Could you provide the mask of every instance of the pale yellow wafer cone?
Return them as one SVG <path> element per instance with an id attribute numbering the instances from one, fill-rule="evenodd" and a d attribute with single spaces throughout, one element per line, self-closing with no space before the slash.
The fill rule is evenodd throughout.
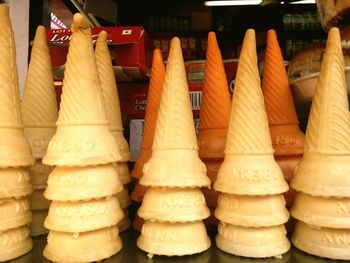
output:
<path id="1" fill-rule="evenodd" d="M 137 246 L 141 249 L 152 255 L 181 256 L 186 255 L 190 255 L 202 252 L 210 248 L 211 242 L 206 232 L 204 224 L 200 221 L 189 223 L 166 223 L 146 221 L 143 225 L 141 235 L 137 241 Z"/>
<path id="2" fill-rule="evenodd" d="M 280 256 L 285 253 L 290 249 L 290 244 L 286 236 L 286 231 L 283 225 L 274 226 L 270 227 L 250 228 L 221 223 L 220 222 L 216 239 L 216 244 L 218 248 L 228 253 L 244 257 L 261 258 L 273 257 Z"/>
<path id="3" fill-rule="evenodd" d="M 313 195 L 322 196 L 327 196 L 350 197 L 350 178 L 348 174 L 350 167 L 350 119 L 348 99 L 344 71 L 344 63 L 339 32 L 338 28 L 333 28 L 329 31 L 326 49 L 321 66 L 320 74 L 312 104 L 305 137 L 305 144 L 304 155 L 295 172 L 291 185 L 294 189 Z"/>
<path id="4" fill-rule="evenodd" d="M 115 165 L 117 169 L 119 179 L 123 185 L 127 184 L 131 182 L 131 177 L 129 171 L 129 169 L 127 163 L 123 163 L 125 162 L 121 163 L 115 163 Z"/>
<path id="5" fill-rule="evenodd" d="M 35 237 L 38 236 L 43 235 L 48 233 L 49 231 L 48 229 L 44 227 L 44 221 L 48 214 L 48 210 L 43 210 L 39 211 L 32 211 L 33 220 L 32 221 L 30 225 L 31 236 Z"/>
<path id="6" fill-rule="evenodd" d="M 102 91 L 97 69 L 94 52 L 91 40 L 91 30 L 88 23 L 80 13 L 74 15 L 72 27 L 72 37 L 69 48 L 63 85 L 63 90 L 56 133 L 52 138 L 49 144 L 43 163 L 50 165 L 71 166 L 82 166 L 104 164 L 114 162 L 123 161 L 123 155 L 116 142 L 109 130 Z"/>
<path id="7" fill-rule="evenodd" d="M 46 165 L 41 162 L 41 160 L 37 160 L 35 164 L 29 168 L 29 172 L 31 177 L 31 181 L 33 188 L 33 189 L 37 190 L 41 189 L 45 189 L 47 185 L 47 182 L 49 174 L 51 173 L 54 167 Z"/>
<path id="8" fill-rule="evenodd" d="M 44 195 L 44 189 L 40 189 L 38 190 L 34 190 L 32 194 L 29 197 L 30 206 L 31 210 L 35 210 L 36 211 L 41 210 L 45 210 L 49 209 L 51 202 L 51 201 L 45 198 Z"/>
<path id="9" fill-rule="evenodd" d="M 9 14 L 9 7 L 4 4 L 0 4 L 0 26 L 1 30 L 0 39 L 0 80 L 1 84 L 0 95 L 1 106 L 0 123 L 0 168 L 9 167 L 28 166 L 33 164 L 34 160 L 31 154 L 30 148 L 23 134 L 23 126 L 21 113 L 19 96 L 18 79 L 16 61 L 16 52 L 13 32 Z"/>
<path id="10" fill-rule="evenodd" d="M 152 149 L 152 155 L 148 162 L 144 165 L 142 178 L 140 180 L 140 184 L 147 186 L 162 186 L 175 187 L 179 186 L 198 187 L 210 185 L 210 181 L 206 174 L 206 169 L 204 164 L 200 159 L 198 155 L 198 146 L 196 137 L 191 104 L 189 97 L 185 68 L 181 49 L 180 38 L 174 37 L 171 41 L 170 51 L 168 61 L 161 97 Z"/>
<path id="11" fill-rule="evenodd" d="M 194 188 L 195 189 L 165 188 L 167 189 L 159 188 L 149 188 L 145 195 L 141 206 L 138 211 L 138 215 L 145 220 L 158 221 L 165 222 L 163 221 L 172 222 L 189 222 L 202 220 L 210 216 L 210 210 L 207 208 L 204 196 L 200 189 Z"/>
<path id="12" fill-rule="evenodd" d="M 55 90 L 54 87 L 52 71 L 49 50 L 47 44 L 45 27 L 38 25 L 31 53 L 31 58 L 28 70 L 23 98 L 21 105 L 23 118 L 24 130 L 24 134 L 31 148 L 33 156 L 36 158 L 43 158 L 46 153 L 47 146 L 51 138 L 54 134 L 56 130 L 56 123 L 58 116 L 58 110 Z"/>
<path id="13" fill-rule="evenodd" d="M 342 198 L 313 196 L 301 193 L 297 194 L 291 213 L 292 216 L 300 221 L 310 224 L 324 227 L 337 228 L 343 228 L 350 229 L 350 198 Z"/>
<path id="14" fill-rule="evenodd" d="M 115 227 L 105 228 L 97 230 L 78 234 L 50 231 L 47 241 L 48 241 L 43 253 L 45 258 L 55 262 L 93 262 L 108 258 L 120 251 L 122 247 L 122 242 L 120 238 L 118 229 Z"/>
<path id="15" fill-rule="evenodd" d="M 122 156 L 122 160 L 125 161 L 130 160 L 131 156 L 128 144 L 123 134 L 123 129 L 119 97 L 114 72 L 112 66 L 110 55 L 107 44 L 107 31 L 101 31 L 98 36 L 96 44 L 95 53 L 96 62 L 101 83 L 102 90 L 106 108 L 107 118 L 109 122 L 109 127 L 117 143 L 120 152 Z"/>
<path id="16" fill-rule="evenodd" d="M 117 198 L 119 202 L 120 207 L 123 209 L 127 208 L 131 203 L 131 199 L 128 193 L 128 189 L 127 186 L 124 186 L 122 191 L 118 192 L 116 195 Z"/>
<path id="17" fill-rule="evenodd" d="M 45 227 L 51 230 L 57 231 L 74 233 L 75 232 L 86 232 L 115 225 L 122 219 L 124 214 L 119 205 L 117 198 L 115 197 L 110 197 L 87 201 L 67 202 L 53 201 L 50 207 L 48 215 L 45 221 Z"/>
<path id="18" fill-rule="evenodd" d="M 25 168 L 9 168 L 5 169 L 0 169 L 0 199 L 9 198 L 19 198 L 27 196 L 33 192 L 33 190 L 30 181 L 30 176 L 28 172 Z"/>
<path id="19" fill-rule="evenodd" d="M 214 188 L 218 191 L 231 194 L 257 195 L 276 194 L 282 193 L 288 191 L 288 185 L 285 181 L 282 172 L 280 168 L 274 159 L 268 123 L 260 84 L 260 80 L 257 63 L 255 33 L 253 29 L 249 29 L 246 33 L 243 44 L 239 62 L 235 84 L 235 88 L 232 100 L 231 113 L 225 148 L 225 158 L 218 172 L 217 179 L 214 184 Z"/>
<path id="20" fill-rule="evenodd" d="M 108 165 L 106 165 L 83 167 L 56 167 L 50 175 L 48 181 L 48 185 L 44 193 L 45 197 L 50 200 L 61 201 L 73 201 L 95 199 L 114 195 L 123 190 L 123 186 L 118 178 L 116 168 L 112 163 Z"/>
<path id="21" fill-rule="evenodd" d="M 32 221 L 32 217 L 29 203 L 27 199 L 2 199 L 0 202 L 0 232 L 6 230 L 16 228 L 28 224 Z"/>
<path id="22" fill-rule="evenodd" d="M 281 225 L 287 222 L 289 218 L 289 213 L 285 206 L 285 201 L 282 195 L 256 196 L 230 195 L 228 194 L 220 194 L 218 200 L 218 205 L 215 211 L 215 215 L 220 221 L 235 225 L 249 227 L 265 227 Z"/>
<path id="23" fill-rule="evenodd" d="M 2 262 L 13 259 L 25 254 L 31 250 L 33 246 L 32 241 L 30 237 L 30 231 L 27 226 L 23 226 L 18 228 L 7 230 L 9 231 L 0 232 L 0 262 Z M 0 8 L 0 15 L 1 13 L 1 6 Z"/>
<path id="24" fill-rule="evenodd" d="M 305 252 L 321 257 L 339 260 L 350 260 L 350 229 L 321 228 L 321 227 L 309 225 L 302 222 L 297 222 L 296 226 L 291 240 L 293 245 L 299 249 Z"/>

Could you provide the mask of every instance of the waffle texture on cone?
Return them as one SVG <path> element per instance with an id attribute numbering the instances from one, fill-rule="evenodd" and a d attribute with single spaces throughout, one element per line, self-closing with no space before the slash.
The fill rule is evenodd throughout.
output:
<path id="1" fill-rule="evenodd" d="M 295 189 L 312 195 L 350 197 L 350 182 L 349 176 L 345 176 L 350 168 L 350 120 L 348 99 L 344 71 L 344 60 L 342 52 L 340 36 L 338 28 L 333 28 L 329 31 L 326 49 L 321 66 L 320 75 L 313 100 L 309 117 L 305 139 L 305 144 L 304 157 L 296 169 L 291 185 Z"/>
<path id="2" fill-rule="evenodd" d="M 180 38 L 174 37 L 171 41 L 169 56 L 166 71 L 157 119 L 152 151 L 152 155 L 148 162 L 144 165 L 142 178 L 140 179 L 140 183 L 146 186 L 191 187 L 195 187 L 210 186 L 210 181 L 206 174 L 206 170 L 205 166 L 198 156 L 198 147 L 193 119 L 192 108 L 188 92 L 188 87 L 184 63 L 181 49 Z"/>
<path id="3" fill-rule="evenodd" d="M 7 198 L 18 198 L 22 197 L 27 196 L 33 192 L 33 190 L 30 181 L 30 176 L 28 172 L 25 168 L 6 168 L 4 169 L 0 169 L 0 199 Z M 1 11 L 1 5 L 0 8 Z"/>
<path id="4" fill-rule="evenodd" d="M 286 231 L 283 225 L 269 227 L 255 228 L 250 228 L 221 223 L 220 222 L 216 239 L 216 244 L 218 248 L 228 253 L 239 256 L 257 258 L 262 258 L 279 256 L 287 252 L 290 248 L 290 244 L 286 236 Z"/>
<path id="5" fill-rule="evenodd" d="M 1 103 L 0 126 L 0 168 L 11 167 L 28 166 L 34 163 L 30 148 L 25 138 L 22 130 L 23 126 L 20 106 L 18 80 L 18 76 L 16 62 L 16 51 L 13 31 L 9 15 L 9 7 L 4 4 L 0 4 L 0 25 L 1 29 L 0 40 L 0 77 L 1 81 L 0 98 Z"/>
<path id="6" fill-rule="evenodd" d="M 166 223 L 146 221 L 143 225 L 141 235 L 137 241 L 137 246 L 150 254 L 172 256 L 177 256 L 190 255 L 202 252 L 210 248 L 211 242 L 208 236 L 203 222 L 199 221 L 188 223 Z"/>
<path id="7" fill-rule="evenodd" d="M 55 262 L 93 262 L 108 258 L 120 251 L 122 247 L 122 242 L 120 238 L 118 229 L 115 227 L 105 228 L 84 233 L 69 233 L 50 231 L 47 239 L 48 243 L 43 252 L 45 258 Z"/>
<path id="8" fill-rule="evenodd" d="M 0 199 L 0 232 L 6 230 L 16 228 L 28 224 L 32 221 L 32 217 L 29 203 L 27 199 Z"/>
<path id="9" fill-rule="evenodd" d="M 123 214 L 124 214 L 123 218 L 119 221 L 117 225 L 119 232 L 121 232 L 126 231 L 129 227 L 130 229 L 131 223 L 131 221 L 129 217 L 129 213 L 127 209 L 123 209 Z"/>
<path id="10" fill-rule="evenodd" d="M 32 194 L 29 197 L 30 206 L 31 210 L 45 210 L 49 209 L 51 202 L 51 201 L 45 198 L 44 195 L 44 189 L 39 189 L 41 190 L 34 190 Z"/>
<path id="11" fill-rule="evenodd" d="M 269 30 L 267 34 L 267 48 L 265 54 L 264 74 L 263 76 L 262 87 L 267 115 L 270 127 L 271 136 L 274 149 L 276 155 L 303 154 L 304 139 L 304 135 L 299 129 L 297 116 L 285 68 L 281 50 L 280 48 L 275 30 Z"/>
<path id="12" fill-rule="evenodd" d="M 41 162 L 41 160 L 37 160 L 35 164 L 29 168 L 29 172 L 31 177 L 31 183 L 33 187 L 33 189 L 37 190 L 38 189 L 45 189 L 47 185 L 47 182 L 49 175 L 52 171 L 54 167 L 46 165 Z"/>
<path id="13" fill-rule="evenodd" d="M 288 185 L 285 181 L 281 169 L 275 161 L 273 155 L 273 151 L 263 97 L 260 85 L 260 79 L 257 64 L 255 33 L 254 29 L 248 29 L 245 36 L 239 61 L 235 84 L 235 88 L 232 100 L 230 120 L 227 136 L 225 150 L 225 158 L 218 172 L 216 181 L 214 187 L 217 191 L 233 194 L 260 195 L 271 194 L 278 194 L 288 190 Z"/>
<path id="14" fill-rule="evenodd" d="M 44 227 L 44 221 L 48 214 L 48 210 L 43 210 L 41 211 L 32 211 L 32 215 L 33 219 L 30 225 L 31 236 L 33 236 L 33 237 L 47 234 L 49 231 L 48 229 Z"/>
<path id="15" fill-rule="evenodd" d="M 25 254 L 31 250 L 33 246 L 32 241 L 30 237 L 30 231 L 27 226 L 23 226 L 18 228 L 7 230 L 9 231 L 0 232 L 0 262 L 1 262 L 13 259 Z M 1 5 L 0 7 L 0 14 L 1 12 Z"/>
<path id="16" fill-rule="evenodd" d="M 162 92 L 165 73 L 165 68 L 161 52 L 161 50 L 156 48 L 153 52 L 153 57 L 151 70 L 150 75 L 150 82 L 147 97 L 147 103 L 143 131 L 140 154 L 137 159 L 133 170 L 132 171 L 131 176 L 138 179 L 142 177 L 142 170 L 144 165 L 149 159 L 151 155 L 151 151 L 153 142 L 156 124 L 160 101 L 160 97 Z"/>
<path id="17" fill-rule="evenodd" d="M 285 201 L 282 195 L 256 196 L 230 195 L 226 194 L 220 194 L 218 200 L 218 205 L 215 211 L 215 215 L 220 221 L 235 225 L 249 227 L 265 227 L 281 225 L 287 222 L 289 218 L 289 213 L 285 206 Z"/>
<path id="18" fill-rule="evenodd" d="M 203 93 L 199 121 L 199 133 L 198 137 L 199 147 L 199 155 L 202 159 L 219 158 L 223 158 L 227 131 L 230 113 L 230 95 L 227 80 L 220 50 L 214 32 L 209 32 L 208 37 L 208 41 L 206 57 Z"/>
<path id="19" fill-rule="evenodd" d="M 48 181 L 48 185 L 44 193 L 45 197 L 50 200 L 61 201 L 73 201 L 95 199 L 114 195 L 123 190 L 123 186 L 118 178 L 116 169 L 113 164 L 109 164 L 107 165 L 82 167 L 56 167 L 50 175 Z"/>
<path id="20" fill-rule="evenodd" d="M 56 96 L 53 79 L 49 50 L 47 44 L 45 27 L 38 25 L 31 53 L 31 57 L 28 69 L 23 98 L 21 105 L 24 128 L 24 134 L 31 148 L 34 158 L 43 158 L 46 152 L 49 141 L 56 131 L 56 122 L 58 118 L 58 110 Z"/>
<path id="21" fill-rule="evenodd" d="M 204 196 L 200 189 L 196 188 L 192 189 L 171 188 L 166 189 L 162 188 L 149 188 L 145 195 L 141 206 L 138 211 L 138 215 L 145 220 L 166 222 L 189 222 L 202 220 L 210 216 L 210 210 L 207 208 Z"/>
<path id="22" fill-rule="evenodd" d="M 123 132 L 120 104 L 116 81 L 113 69 L 110 55 L 107 44 L 107 31 L 101 31 L 98 36 L 96 44 L 95 53 L 96 62 L 98 70 L 99 78 L 100 78 L 103 96 L 105 103 L 106 108 L 107 118 L 109 122 L 109 127 L 117 143 L 118 148 L 122 156 L 121 160 L 126 161 L 130 160 L 131 156 L 129 149 L 129 145 L 124 137 Z"/>
<path id="23" fill-rule="evenodd" d="M 128 164 L 125 162 L 121 162 L 123 163 L 117 163 L 113 164 L 115 165 L 117 169 L 118 175 L 120 181 L 123 185 L 127 184 L 131 182 L 131 177 L 129 171 Z"/>
<path id="24" fill-rule="evenodd" d="M 313 225 L 332 228 L 343 228 L 350 229 L 350 198 L 341 198 L 313 196 L 301 193 L 298 193 L 295 200 L 294 205 L 291 211 L 292 216 L 300 221 Z"/>
<path id="25" fill-rule="evenodd" d="M 118 192 L 116 195 L 117 198 L 120 206 L 120 208 L 124 209 L 128 207 L 131 203 L 132 202 L 130 197 L 128 193 L 128 187 L 126 186 L 124 186 L 122 190 L 123 191 Z"/>
<path id="26" fill-rule="evenodd" d="M 326 258 L 342 260 L 350 260 L 350 229 L 323 228 L 310 225 L 304 223 L 299 221 L 297 224 L 291 241 L 294 246 L 303 251 L 317 256 Z"/>
<path id="27" fill-rule="evenodd" d="M 146 192 L 148 188 L 149 187 L 142 186 L 137 180 L 134 187 L 134 188 L 130 196 L 131 196 L 131 199 L 136 202 L 142 202 L 143 199 Z"/>
<path id="28" fill-rule="evenodd" d="M 108 198 L 103 198 L 95 200 L 72 202 L 67 202 L 53 201 L 50 207 L 48 215 L 45 221 L 45 227 L 51 230 L 55 231 L 68 232 L 72 233 L 77 232 L 86 232 L 116 225 L 123 217 L 123 212 L 119 206 L 119 202 L 115 196 Z"/>
<path id="29" fill-rule="evenodd" d="M 50 165 L 71 166 L 81 166 L 105 164 L 113 162 L 123 161 L 123 155 L 121 150 L 109 130 L 104 101 L 92 44 L 91 39 L 91 30 L 88 23 L 80 13 L 74 15 L 72 26 L 72 37 L 67 58 L 59 115 L 56 134 L 52 138 L 49 144 L 43 163 Z"/>

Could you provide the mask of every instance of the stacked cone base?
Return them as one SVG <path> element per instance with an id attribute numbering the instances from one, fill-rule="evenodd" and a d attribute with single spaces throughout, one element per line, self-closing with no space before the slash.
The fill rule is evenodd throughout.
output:
<path id="1" fill-rule="evenodd" d="M 52 128 L 30 127 L 26 127 L 24 130 L 24 135 L 31 148 L 33 157 L 37 159 L 39 159 L 43 158 L 46 153 L 46 150 L 49 142 L 53 135 L 55 134 L 56 128 Z M 47 110 L 49 109 L 44 109 Z"/>
<path id="2" fill-rule="evenodd" d="M 31 182 L 34 189 L 37 190 L 45 189 L 47 186 L 47 182 L 49 175 L 52 171 L 54 167 L 45 165 L 40 160 L 38 161 L 37 159 L 36 164 L 35 164 L 29 168 L 29 170 L 31 177 Z"/>
<path id="3" fill-rule="evenodd" d="M 1 184 L 0 193 L 0 199 L 9 198 L 20 198 L 28 195 L 32 193 L 33 191 L 30 181 L 30 176 L 28 172 L 25 168 L 9 168 L 7 169 L 0 169 L 0 186 Z"/>
<path id="4" fill-rule="evenodd" d="M 32 236 L 38 236 L 43 235 L 48 233 L 49 231 L 48 229 L 44 227 L 44 221 L 48 214 L 48 211 L 46 210 L 42 210 L 44 211 L 32 211 L 33 220 L 32 221 L 30 225 L 31 235 Z"/>
<path id="5" fill-rule="evenodd" d="M 136 179 L 139 180 L 142 176 L 142 171 L 144 166 L 148 161 L 150 158 L 152 154 L 152 153 L 151 149 L 141 149 L 141 151 L 136 161 L 133 169 L 131 173 L 131 176 Z"/>
<path id="6" fill-rule="evenodd" d="M 286 236 L 286 231 L 283 225 L 270 227 L 256 228 L 248 228 L 226 224 L 221 222 L 218 229 L 218 234 L 216 238 L 216 244 L 218 248 L 228 253 L 233 254 L 238 256 L 258 258 L 277 257 L 287 252 L 290 248 L 290 244 Z"/>
<path id="7" fill-rule="evenodd" d="M 78 234 L 59 232 L 50 231 L 47 241 L 48 241 L 47 245 L 43 251 L 45 258 L 55 262 L 90 262 L 99 261 L 103 259 L 108 258 L 120 251 L 122 247 L 122 244 L 117 227 L 106 228 Z"/>
<path id="8" fill-rule="evenodd" d="M 299 221 L 295 227 L 295 231 L 292 237 L 292 242 L 294 246 L 303 251 L 317 256 L 327 258 L 341 260 L 350 260 L 350 229 L 339 229 L 325 228 L 309 225 Z"/>
<path id="9" fill-rule="evenodd" d="M 211 241 L 207 235 L 205 226 L 200 220 L 192 223 L 164 223 L 147 221 L 143 224 L 141 235 L 137 241 L 137 246 L 141 249 L 152 255 L 181 256 L 194 254 L 202 252 L 208 249 L 211 245 Z"/>
<path id="10" fill-rule="evenodd" d="M 131 203 L 131 201 L 130 197 L 128 193 L 128 189 L 127 186 L 124 186 L 122 191 L 121 191 L 116 194 L 117 200 L 118 198 L 120 208 L 123 209 L 127 208 Z"/>
<path id="11" fill-rule="evenodd" d="M 9 231 L 0 232 L 0 262 L 1 262 L 13 259 L 25 254 L 32 249 L 33 245 L 32 241 L 30 237 L 30 231 L 28 227 L 24 226 L 19 228 L 8 230 Z"/>
<path id="12" fill-rule="evenodd" d="M 30 207 L 29 203 L 27 199 L 4 199 L 0 201 L 0 232 L 10 229 L 16 228 L 27 224 L 31 222 L 32 216 L 30 211 Z"/>
<path id="13" fill-rule="evenodd" d="M 115 165 L 117 169 L 117 171 L 119 178 L 120 182 L 124 185 L 130 183 L 131 181 L 131 177 L 130 175 L 128 166 L 126 162 L 122 162 L 124 163 L 116 163 Z"/>

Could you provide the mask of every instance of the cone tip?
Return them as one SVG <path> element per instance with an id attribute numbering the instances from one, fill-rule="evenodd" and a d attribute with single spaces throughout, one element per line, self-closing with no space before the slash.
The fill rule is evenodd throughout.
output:
<path id="1" fill-rule="evenodd" d="M 332 43 L 339 43 L 339 45 L 341 41 L 340 38 L 340 32 L 338 28 L 337 27 L 333 27 L 329 30 L 328 34 L 328 38 L 327 45 L 331 44 Z"/>
<path id="2" fill-rule="evenodd" d="M 97 40 L 96 46 L 99 44 L 105 44 L 107 40 L 107 32 L 104 30 L 102 30 L 99 34 Z"/>
<path id="3" fill-rule="evenodd" d="M 36 34 L 35 35 L 36 37 L 40 37 L 40 39 L 45 39 L 46 42 L 46 28 L 44 26 L 40 25 L 39 25 L 36 30 Z"/>
<path id="4" fill-rule="evenodd" d="M 275 30 L 273 29 L 269 29 L 267 33 L 267 37 L 268 41 L 275 40 L 277 40 L 277 35 Z"/>
<path id="5" fill-rule="evenodd" d="M 171 40 L 171 46 L 178 45 L 182 44 L 181 43 L 179 38 L 177 37 L 173 37 Z"/>
<path id="6" fill-rule="evenodd" d="M 79 13 L 75 13 L 73 17 L 72 30 L 71 28 L 72 32 L 80 31 L 78 30 L 80 29 L 86 29 L 90 28 L 90 25 L 89 25 L 87 20 L 84 17 L 84 16 Z"/>
<path id="7" fill-rule="evenodd" d="M 9 15 L 9 6 L 6 4 L 0 4 L 0 14 L 3 15 Z"/>
<path id="8" fill-rule="evenodd" d="M 162 54 L 160 49 L 159 48 L 155 48 L 153 52 L 153 61 L 154 59 L 153 63 L 156 62 L 163 62 Z"/>
<path id="9" fill-rule="evenodd" d="M 216 41 L 216 36 L 215 32 L 211 31 L 208 33 L 208 43 L 212 41 Z"/>

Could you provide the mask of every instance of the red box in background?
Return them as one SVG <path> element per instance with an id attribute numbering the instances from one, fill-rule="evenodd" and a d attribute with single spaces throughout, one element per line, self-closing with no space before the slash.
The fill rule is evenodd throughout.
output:
<path id="1" fill-rule="evenodd" d="M 121 27 L 100 27 L 92 28 L 92 41 L 96 42 L 99 32 L 103 30 L 107 31 L 108 37 L 108 43 L 117 80 L 120 81 L 147 80 L 149 76 L 149 71 L 151 66 L 152 54 L 154 48 L 153 43 L 148 37 L 144 29 L 138 26 L 125 26 Z M 69 41 L 71 37 L 71 31 L 68 29 L 54 29 L 50 30 L 47 30 L 47 37 L 55 79 L 60 81 L 63 77 L 64 67 L 67 57 Z"/>

